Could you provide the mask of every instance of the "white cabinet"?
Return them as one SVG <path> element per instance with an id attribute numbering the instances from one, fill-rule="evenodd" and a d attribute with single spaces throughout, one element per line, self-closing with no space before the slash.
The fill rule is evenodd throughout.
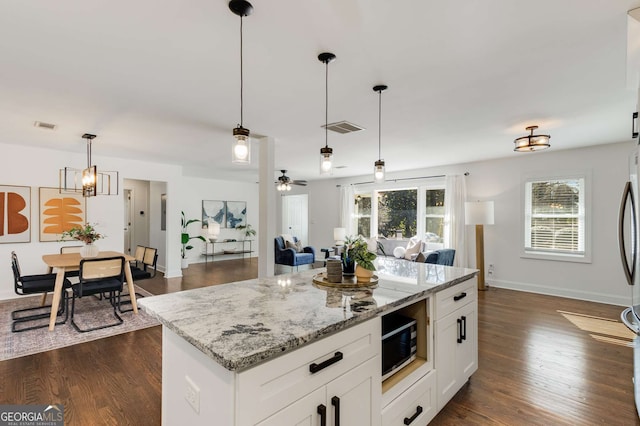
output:
<path id="1" fill-rule="evenodd" d="M 380 318 L 374 318 L 361 324 L 341 331 L 328 337 L 238 374 L 237 379 L 238 398 L 236 425 L 291 425 L 306 424 L 306 420 L 319 423 L 320 415 L 317 408 L 324 405 L 326 425 L 333 425 L 338 412 L 341 420 L 337 425 L 380 425 L 380 396 L 381 366 L 380 355 L 381 323 Z"/>
<path id="2" fill-rule="evenodd" d="M 474 279 L 457 285 L 436 294 L 435 351 L 435 368 L 437 376 L 437 404 L 438 410 L 442 409 L 447 403 L 477 369 L 478 365 L 477 350 L 477 297 L 476 280 Z"/>
<path id="3" fill-rule="evenodd" d="M 315 425 L 337 426 L 356 425 L 380 425 L 379 404 L 379 374 L 380 360 L 377 356 L 373 358 L 291 404 L 258 424 L 260 426 Z"/>
<path id="4" fill-rule="evenodd" d="M 382 411 L 382 425 L 387 426 L 399 426 L 412 425 L 419 426 L 426 425 L 437 413 L 436 388 L 436 373 L 432 370 L 411 386 L 397 398 L 387 405 Z"/>

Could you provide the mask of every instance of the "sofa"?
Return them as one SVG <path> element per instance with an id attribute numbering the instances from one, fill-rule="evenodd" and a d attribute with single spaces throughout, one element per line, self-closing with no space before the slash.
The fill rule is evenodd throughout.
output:
<path id="1" fill-rule="evenodd" d="M 299 265 L 312 264 L 315 262 L 315 251 L 313 247 L 309 246 L 301 247 L 301 251 L 298 251 L 294 248 L 287 248 L 284 238 L 281 236 L 274 238 L 275 264 L 285 265 L 298 268 Z M 292 237 L 294 242 L 298 244 L 298 240 L 296 236 Z"/>

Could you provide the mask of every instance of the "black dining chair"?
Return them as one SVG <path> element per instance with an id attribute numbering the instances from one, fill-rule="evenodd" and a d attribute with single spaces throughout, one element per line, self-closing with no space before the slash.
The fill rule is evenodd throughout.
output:
<path id="1" fill-rule="evenodd" d="M 71 323 L 78 332 L 86 332 L 121 325 L 123 322 L 117 311 L 120 307 L 120 293 L 122 292 L 125 278 L 124 273 L 125 260 L 123 256 L 117 256 L 115 257 L 84 259 L 80 261 L 79 274 L 79 283 L 71 285 L 72 291 Z M 82 328 L 74 321 L 76 298 L 81 299 L 83 296 L 102 294 L 108 295 L 108 298 L 113 306 L 113 313 L 117 322 L 107 324 L 103 324 L 87 328 Z"/>
<path id="2" fill-rule="evenodd" d="M 30 295 L 41 294 L 46 296 L 46 293 L 54 291 L 56 274 L 22 275 L 17 255 L 13 250 L 11 256 L 11 264 L 14 277 L 14 290 L 17 295 Z M 48 322 L 41 321 L 35 325 L 28 325 L 27 323 L 49 317 L 51 305 L 42 305 L 40 306 L 15 310 L 11 312 L 12 324 L 12 332 L 19 332 L 41 328 L 49 326 Z M 71 284 L 69 280 L 64 278 L 62 296 L 64 299 L 57 313 L 57 325 L 65 323 L 68 317 L 68 301 L 66 289 L 70 288 Z M 38 312 L 29 315 L 28 312 Z M 64 318 L 60 315 L 65 314 Z"/>

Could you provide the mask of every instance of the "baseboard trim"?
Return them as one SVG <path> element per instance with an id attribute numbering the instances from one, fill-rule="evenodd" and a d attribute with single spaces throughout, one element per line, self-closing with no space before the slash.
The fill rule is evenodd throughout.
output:
<path id="1" fill-rule="evenodd" d="M 503 280 L 489 279 L 486 284 L 489 287 L 501 288 L 554 296 L 569 298 L 574 299 L 601 303 L 620 306 L 629 306 L 631 302 L 630 298 L 596 292 L 580 291 L 571 289 L 554 287 L 532 283 L 525 283 Z"/>

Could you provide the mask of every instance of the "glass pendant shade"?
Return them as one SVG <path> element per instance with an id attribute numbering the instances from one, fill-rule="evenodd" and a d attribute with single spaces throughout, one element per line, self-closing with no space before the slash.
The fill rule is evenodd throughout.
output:
<path id="1" fill-rule="evenodd" d="M 375 162 L 374 167 L 374 181 L 377 183 L 383 183 L 385 180 L 385 163 L 383 160 L 379 160 Z"/>
<path id="2" fill-rule="evenodd" d="M 333 152 L 332 148 L 327 147 L 323 147 L 320 151 L 320 175 L 330 175 L 332 171 L 332 158 Z"/>
<path id="3" fill-rule="evenodd" d="M 550 136 L 548 135 L 533 135 L 533 131 L 539 127 L 537 126 L 530 126 L 525 129 L 530 131 L 530 135 L 529 135 L 515 139 L 514 143 L 515 145 L 514 151 L 519 152 L 528 152 L 542 150 L 550 147 L 550 142 L 549 144 Z"/>
<path id="4" fill-rule="evenodd" d="M 96 196 L 97 170 L 97 166 L 92 166 L 87 168 L 82 171 L 82 193 L 84 197 Z"/>
<path id="5" fill-rule="evenodd" d="M 246 129 L 240 126 L 236 127 L 238 128 L 233 129 L 233 135 L 235 139 L 232 150 L 232 162 L 239 164 L 249 164 L 251 160 L 251 155 L 250 134 L 249 129 Z"/>

